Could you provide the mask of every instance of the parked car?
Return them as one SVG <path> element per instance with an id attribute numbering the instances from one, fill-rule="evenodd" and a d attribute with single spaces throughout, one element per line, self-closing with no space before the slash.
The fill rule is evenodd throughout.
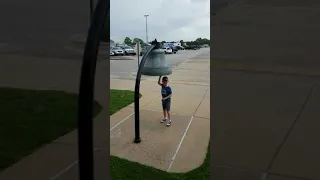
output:
<path id="1" fill-rule="evenodd" d="M 128 46 L 124 46 L 122 49 L 124 50 L 125 55 L 136 55 L 136 53 L 134 49 L 132 47 Z"/>
<path id="2" fill-rule="evenodd" d="M 115 55 L 113 51 L 112 50 L 113 47 L 110 47 L 110 56 L 114 56 Z"/>
<path id="3" fill-rule="evenodd" d="M 178 49 L 175 45 L 173 48 L 172 46 L 172 50 L 175 55 L 177 51 L 178 53 Z"/>
<path id="4" fill-rule="evenodd" d="M 123 56 L 124 55 L 124 51 L 119 47 L 113 47 L 111 50 L 112 53 L 113 51 L 114 55 L 119 55 Z"/>
<path id="5" fill-rule="evenodd" d="M 146 53 L 146 52 L 150 46 L 146 46 L 142 47 L 142 48 L 140 52 L 140 56 L 141 56 Z"/>
<path id="6" fill-rule="evenodd" d="M 167 54 L 172 54 L 173 53 L 173 49 L 169 47 L 164 47 L 163 49 L 166 55 Z"/>
<path id="7" fill-rule="evenodd" d="M 194 45 L 190 45 L 185 48 L 187 50 L 196 50 L 200 49 L 200 46 Z"/>
<path id="8" fill-rule="evenodd" d="M 185 48 L 181 46 L 174 46 L 179 50 L 184 50 Z"/>

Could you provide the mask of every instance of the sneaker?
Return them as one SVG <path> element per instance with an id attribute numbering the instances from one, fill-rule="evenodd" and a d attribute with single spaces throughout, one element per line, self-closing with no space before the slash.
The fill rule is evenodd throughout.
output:
<path id="1" fill-rule="evenodd" d="M 168 118 L 165 118 L 161 120 L 161 123 L 165 122 L 167 119 Z"/>
<path id="2" fill-rule="evenodd" d="M 167 126 L 170 126 L 171 125 L 171 121 L 172 120 L 168 121 Z"/>

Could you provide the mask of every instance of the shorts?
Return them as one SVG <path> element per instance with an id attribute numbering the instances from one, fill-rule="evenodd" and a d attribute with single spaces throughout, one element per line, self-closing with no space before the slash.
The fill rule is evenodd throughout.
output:
<path id="1" fill-rule="evenodd" d="M 171 101 L 162 101 L 162 104 L 163 110 L 167 110 L 169 113 L 170 109 Z"/>

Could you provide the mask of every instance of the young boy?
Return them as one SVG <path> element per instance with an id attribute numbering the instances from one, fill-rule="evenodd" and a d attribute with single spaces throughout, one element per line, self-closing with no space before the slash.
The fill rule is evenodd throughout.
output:
<path id="1" fill-rule="evenodd" d="M 161 89 L 162 99 L 162 103 L 164 118 L 161 122 L 162 123 L 166 121 L 167 121 L 167 126 L 169 126 L 171 125 L 170 110 L 171 101 L 172 91 L 170 87 L 168 85 L 168 77 L 166 77 L 166 76 L 162 78 L 162 83 L 160 83 L 161 76 L 159 76 L 158 84 L 162 87 Z"/>

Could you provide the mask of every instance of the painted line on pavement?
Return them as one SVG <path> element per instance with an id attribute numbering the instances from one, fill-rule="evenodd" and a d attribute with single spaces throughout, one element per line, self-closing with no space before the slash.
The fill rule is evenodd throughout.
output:
<path id="1" fill-rule="evenodd" d="M 79 160 L 78 159 L 76 160 L 72 163 L 68 165 L 68 166 L 63 169 L 58 173 L 54 176 L 49 179 L 50 180 L 55 180 L 61 176 L 63 174 L 79 163 Z M 94 152 L 96 151 L 107 150 L 109 149 L 103 148 L 94 148 Z"/>
<path id="2" fill-rule="evenodd" d="M 79 160 L 78 162 L 78 159 L 76 160 L 72 163 L 68 165 L 68 166 L 64 168 L 60 171 L 54 176 L 49 179 L 50 180 L 55 180 L 61 176 L 63 174 L 69 170 L 77 164 L 78 164 Z M 110 131 L 119 125 L 135 113 L 131 113 L 131 114 L 118 123 L 110 129 Z M 94 148 L 94 151 L 100 150 L 98 148 Z"/>
<path id="3" fill-rule="evenodd" d="M 193 120 L 193 116 L 192 116 L 190 121 L 181 139 L 179 145 L 178 145 L 173 157 L 172 157 L 171 161 L 167 170 L 168 172 L 171 168 L 173 163 L 180 148 L 184 139 L 191 124 Z"/>
<path id="4" fill-rule="evenodd" d="M 78 159 L 63 169 L 57 174 L 49 179 L 50 180 L 55 180 L 61 176 L 63 174 L 69 170 L 79 162 Z"/>
<path id="5" fill-rule="evenodd" d="M 170 170 L 174 161 L 179 150 L 184 139 L 191 124 L 193 120 L 194 116 L 201 104 L 209 89 L 210 88 L 208 88 L 200 103 L 195 112 L 193 116 L 192 116 L 190 121 L 186 129 L 180 142 L 172 159 L 167 170 L 168 171 Z"/>
<path id="6" fill-rule="evenodd" d="M 111 128 L 110 131 L 111 131 L 123 122 L 134 114 L 134 112 L 132 113 L 121 121 Z"/>

